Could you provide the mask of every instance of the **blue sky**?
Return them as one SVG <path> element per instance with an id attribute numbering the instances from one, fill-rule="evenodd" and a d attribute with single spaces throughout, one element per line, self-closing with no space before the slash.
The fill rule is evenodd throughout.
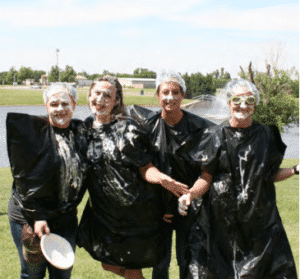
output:
<path id="1" fill-rule="evenodd" d="M 163 69 L 172 69 L 182 73 L 200 72 L 206 74 L 223 67 L 235 78 L 241 67 L 246 68 L 251 60 L 255 69 L 264 72 L 266 61 L 282 69 L 299 68 L 299 2 L 292 0 L 231 1 L 213 0 L 189 0 L 181 1 L 173 0 L 79 1 L 75 0 L 5 1 L 1 0 L 0 5 L 0 71 L 8 71 L 12 65 L 18 70 L 22 66 L 48 71 L 56 64 L 56 48 L 60 49 L 59 56 L 59 67 L 63 69 L 69 64 L 78 72 L 84 70 L 90 74 L 101 73 L 105 70 L 123 73 L 133 73 L 134 69 L 141 67 L 156 71 Z"/>

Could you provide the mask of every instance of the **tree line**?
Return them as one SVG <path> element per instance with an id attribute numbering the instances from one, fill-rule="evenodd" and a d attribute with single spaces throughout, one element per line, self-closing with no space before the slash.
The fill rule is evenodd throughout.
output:
<path id="1" fill-rule="evenodd" d="M 205 94 L 214 94 L 217 88 L 223 87 L 231 78 L 229 73 L 225 71 L 222 67 L 221 70 L 217 70 L 212 73 L 204 75 L 199 72 L 190 75 L 186 73 L 182 75 L 187 85 L 187 98 L 191 98 Z M 66 82 L 76 82 L 76 76 L 83 76 L 91 81 L 105 75 L 112 75 L 121 78 L 156 78 L 156 73 L 153 71 L 146 68 L 136 68 L 133 72 L 133 74 L 121 73 L 116 73 L 105 70 L 101 73 L 88 74 L 86 71 L 76 72 L 71 66 L 67 65 L 63 71 L 57 66 L 52 66 L 48 76 L 48 82 L 55 82 L 59 81 Z M 29 67 L 22 66 L 18 71 L 12 66 L 8 72 L 0 72 L 0 83 L 10 85 L 14 82 L 20 84 L 28 79 L 33 79 L 37 84 L 42 76 L 40 75 L 45 75 L 46 71 L 41 71 L 33 70 Z"/>
<path id="2" fill-rule="evenodd" d="M 267 65 L 265 72 L 256 71 L 252 69 L 251 61 L 246 72 L 241 66 L 239 76 L 254 83 L 260 92 L 261 99 L 252 118 L 263 124 L 278 126 L 281 131 L 283 126 L 295 121 L 299 122 L 299 73 L 293 69 L 289 71 L 281 70 L 275 68 L 271 69 L 271 65 Z M 206 75 L 199 72 L 190 74 L 186 73 L 182 74 L 187 87 L 186 98 L 191 99 L 201 95 L 215 95 L 217 90 L 224 87 L 227 82 L 231 80 L 231 75 L 222 68 Z M 78 75 L 84 76 L 86 79 L 94 80 L 104 75 L 112 75 L 121 78 L 156 78 L 156 73 L 146 68 L 136 68 L 132 74 L 120 73 L 115 73 L 104 70 L 100 75 L 99 73 L 89 74 L 85 71 L 77 72 L 71 66 L 67 65 L 63 71 L 56 66 L 53 65 L 48 75 L 48 82 L 54 82 L 58 81 L 67 82 L 75 82 Z M 0 72 L 0 82 L 3 84 L 12 84 L 17 81 L 20 85 L 25 79 L 33 79 L 36 83 L 47 72 L 43 71 L 33 70 L 31 68 L 22 66 L 18 71 L 13 67 L 7 72 Z"/>

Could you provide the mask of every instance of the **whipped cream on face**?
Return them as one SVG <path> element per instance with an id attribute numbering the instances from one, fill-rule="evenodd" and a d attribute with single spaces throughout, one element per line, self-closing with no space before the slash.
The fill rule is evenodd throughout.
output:
<path id="1" fill-rule="evenodd" d="M 236 119 L 240 119 L 241 120 L 246 119 L 249 115 L 249 113 L 245 112 L 234 112 L 234 115 Z"/>
<path id="2" fill-rule="evenodd" d="M 168 102 L 174 100 L 175 99 L 173 95 L 169 94 L 170 95 L 164 95 L 162 98 L 163 100 Z"/>
<path id="3" fill-rule="evenodd" d="M 56 94 L 49 97 L 48 102 L 50 104 L 48 107 L 48 112 L 54 124 L 60 125 L 58 126 L 65 125 L 71 119 L 73 111 L 73 106 L 72 108 L 71 100 L 69 94 L 65 92 L 61 92 Z"/>

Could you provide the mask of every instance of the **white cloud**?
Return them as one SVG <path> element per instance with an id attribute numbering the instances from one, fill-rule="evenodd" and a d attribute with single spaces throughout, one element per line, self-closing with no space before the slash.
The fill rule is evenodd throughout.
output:
<path id="1" fill-rule="evenodd" d="M 169 19 L 190 22 L 200 27 L 221 28 L 233 29 L 263 31 L 284 30 L 299 31 L 299 5 L 280 5 L 276 6 L 257 9 L 242 10 L 240 9 L 227 9 L 225 6 L 200 12 L 193 16 L 189 15 L 188 16 L 174 15 Z"/>

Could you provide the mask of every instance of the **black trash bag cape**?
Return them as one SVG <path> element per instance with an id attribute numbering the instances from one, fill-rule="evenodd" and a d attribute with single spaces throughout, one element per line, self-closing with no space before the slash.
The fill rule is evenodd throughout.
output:
<path id="1" fill-rule="evenodd" d="M 297 278 L 295 265 L 289 243 L 280 218 L 276 204 L 276 197 L 275 188 L 272 177 L 278 170 L 283 158 L 286 146 L 282 141 L 277 129 L 267 127 L 254 122 L 250 127 L 243 129 L 232 128 L 228 120 L 220 126 L 216 126 L 208 129 L 200 145 L 193 150 L 192 157 L 208 172 L 213 175 L 213 182 L 209 191 L 209 199 L 205 200 L 196 222 L 193 224 L 189 238 L 189 249 L 193 258 L 189 264 L 189 273 L 185 278 L 218 278 L 222 279 L 237 278 Z"/>
<path id="2" fill-rule="evenodd" d="M 153 155 L 153 164 L 161 171 L 176 180 L 187 185 L 191 188 L 196 180 L 201 176 L 201 170 L 191 157 L 191 150 L 201 139 L 204 130 L 209 127 L 215 125 L 215 124 L 207 120 L 196 115 L 183 110 L 183 117 L 176 125 L 172 126 L 168 125 L 161 117 L 161 110 L 151 116 L 145 121 L 145 125 L 148 127 L 151 146 L 151 152 Z M 163 199 L 164 213 L 172 214 L 175 216 L 174 226 L 176 226 L 176 219 L 182 217 L 178 212 L 178 198 L 169 191 L 161 187 L 161 194 Z M 200 200 L 193 202 L 196 208 L 199 208 L 196 204 Z"/>
<path id="3" fill-rule="evenodd" d="M 47 116 L 35 116 L 19 113 L 8 113 L 6 121 L 7 133 L 7 147 L 13 178 L 13 195 L 14 201 L 20 205 L 28 222 L 35 220 L 48 220 L 55 217 L 59 217 L 61 212 L 65 212 L 74 211 L 81 200 L 84 193 L 84 188 L 80 182 L 77 188 L 71 187 L 68 188 L 68 199 L 63 201 L 58 198 L 62 188 L 61 181 L 61 171 L 64 167 L 64 163 L 59 154 L 54 129 L 50 124 Z M 81 120 L 72 119 L 70 125 L 67 129 L 58 129 L 72 136 L 73 150 L 80 159 L 80 169 L 81 182 L 84 178 L 86 167 L 86 152 L 87 148 L 86 131 L 84 124 Z"/>
<path id="4" fill-rule="evenodd" d="M 145 126 L 148 130 L 151 147 L 151 153 L 153 157 L 152 163 L 162 172 L 170 176 L 176 180 L 187 185 L 191 188 L 196 180 L 201 176 L 201 170 L 191 157 L 190 151 L 201 139 L 203 130 L 215 124 L 207 120 L 196 115 L 183 110 L 183 117 L 176 125 L 172 126 L 167 124 L 161 117 L 161 110 L 155 113 L 145 113 L 146 117 L 142 118 Z M 159 185 L 157 193 L 161 200 L 162 214 L 173 214 L 172 223 L 170 224 L 163 221 L 162 226 L 171 227 L 174 229 L 180 228 L 181 236 L 179 245 L 186 248 L 187 246 L 187 238 L 191 224 L 202 204 L 202 198 L 195 199 L 189 208 L 187 216 L 181 216 L 178 212 L 178 198 L 169 191 Z M 182 270 L 187 267 L 186 263 L 189 262 L 189 255 L 184 252 L 176 258 Z M 132 107 L 130 111 L 135 116 L 148 109 L 136 107 Z M 203 196 L 204 200 L 206 195 Z"/>
<path id="5" fill-rule="evenodd" d="M 88 173 L 88 180 L 89 200 L 86 206 L 80 223 L 77 244 L 88 251 L 93 258 L 107 264 L 133 269 L 152 267 L 158 264 L 164 251 L 163 240 L 159 232 L 160 221 L 162 217 L 159 200 L 155 194 L 157 185 L 147 183 L 141 176 L 139 172 L 139 167 L 144 166 L 151 162 L 152 158 L 148 151 L 149 147 L 147 134 L 141 125 L 129 116 L 123 119 L 119 119 L 95 129 L 93 127 L 94 117 L 89 117 L 86 121 L 88 132 L 88 159 L 90 163 L 90 169 Z"/>

